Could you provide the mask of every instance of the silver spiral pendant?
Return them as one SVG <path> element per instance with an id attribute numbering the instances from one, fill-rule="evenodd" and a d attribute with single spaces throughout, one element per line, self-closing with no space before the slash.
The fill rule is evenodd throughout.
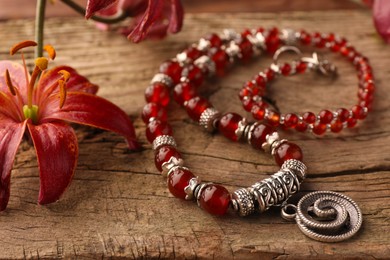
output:
<path id="1" fill-rule="evenodd" d="M 313 239 L 324 242 L 337 242 L 345 240 L 355 235 L 362 225 L 362 215 L 361 211 L 355 202 L 348 197 L 339 193 L 328 191 L 317 191 L 308 194 L 301 198 L 297 205 L 287 204 L 282 209 L 282 217 L 288 220 L 295 220 L 299 228 L 304 234 Z"/>

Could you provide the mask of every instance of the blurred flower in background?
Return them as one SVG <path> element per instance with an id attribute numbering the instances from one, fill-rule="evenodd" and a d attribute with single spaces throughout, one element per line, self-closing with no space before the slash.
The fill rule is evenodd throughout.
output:
<path id="1" fill-rule="evenodd" d="M 376 28 L 377 31 L 380 35 L 386 42 L 390 44 L 390 0 L 362 0 L 365 4 L 372 8 L 374 24 Z"/>

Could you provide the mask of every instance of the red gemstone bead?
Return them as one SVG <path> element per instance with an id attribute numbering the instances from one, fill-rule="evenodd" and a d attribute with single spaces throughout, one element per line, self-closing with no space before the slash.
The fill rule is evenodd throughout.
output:
<path id="1" fill-rule="evenodd" d="M 275 72 L 272 70 L 268 68 L 268 70 L 267 68 L 264 72 L 267 78 L 267 82 L 271 81 L 273 80 L 275 76 Z"/>
<path id="2" fill-rule="evenodd" d="M 269 110 L 267 118 L 268 122 L 271 126 L 279 126 L 280 122 L 280 114 L 277 112 L 270 110 Z"/>
<path id="3" fill-rule="evenodd" d="M 305 112 L 303 115 L 303 119 L 306 123 L 311 124 L 315 123 L 316 119 L 316 115 L 314 113 L 310 112 Z"/>
<path id="4" fill-rule="evenodd" d="M 374 96 L 373 93 L 367 92 L 363 89 L 359 89 L 358 94 L 359 99 L 362 100 L 367 101 L 371 101 L 369 102 L 373 101 Z"/>
<path id="5" fill-rule="evenodd" d="M 253 130 L 251 132 L 251 138 L 250 143 L 254 148 L 258 149 L 262 149 L 262 145 L 266 140 L 266 136 L 274 132 L 275 131 L 274 128 L 268 125 L 264 124 L 257 124 Z"/>
<path id="6" fill-rule="evenodd" d="M 178 62 L 169 60 L 161 64 L 159 70 L 160 72 L 165 74 L 169 76 L 173 81 L 173 82 L 175 85 L 180 82 L 181 75 L 182 73 L 182 69 L 183 69 Z"/>
<path id="7" fill-rule="evenodd" d="M 183 82 L 176 85 L 173 92 L 173 97 L 178 104 L 183 106 L 185 101 L 187 101 L 196 96 L 197 94 L 196 88 L 190 83 L 188 82 Z"/>
<path id="8" fill-rule="evenodd" d="M 254 99 L 248 98 L 242 100 L 243 107 L 246 111 L 251 112 L 252 108 L 255 103 L 253 100 Z"/>
<path id="9" fill-rule="evenodd" d="M 214 33 L 208 35 L 204 38 L 210 42 L 211 47 L 220 47 L 222 45 L 222 41 L 218 35 Z"/>
<path id="10" fill-rule="evenodd" d="M 266 86 L 266 78 L 262 75 L 256 75 L 254 79 L 258 87 L 263 88 L 267 87 Z"/>
<path id="11" fill-rule="evenodd" d="M 353 118 L 349 118 L 351 119 L 348 119 L 347 124 L 348 128 L 353 128 L 357 123 L 357 119 Z"/>
<path id="12" fill-rule="evenodd" d="M 155 153 L 155 164 L 156 168 L 160 171 L 162 171 L 162 164 L 169 161 L 170 158 L 173 157 L 180 159 L 181 157 L 180 153 L 173 147 L 171 146 L 163 146 L 157 149 Z"/>
<path id="13" fill-rule="evenodd" d="M 305 62 L 299 61 L 296 65 L 296 72 L 299 73 L 304 73 L 306 71 L 307 67 L 307 63 Z"/>
<path id="14" fill-rule="evenodd" d="M 254 119 L 259 120 L 263 120 L 265 115 L 265 108 L 263 106 L 255 105 L 252 108 L 251 113 L 254 118 Z"/>
<path id="15" fill-rule="evenodd" d="M 372 82 L 366 82 L 363 87 L 363 88 L 366 93 L 373 94 L 375 91 L 375 84 Z"/>
<path id="16" fill-rule="evenodd" d="M 331 130 L 333 133 L 337 133 L 341 131 L 343 128 L 343 124 L 338 118 L 336 121 L 331 124 Z"/>
<path id="17" fill-rule="evenodd" d="M 187 68 L 186 69 L 188 74 L 187 75 L 188 80 L 196 87 L 198 87 L 203 84 L 204 78 L 204 77 L 202 73 L 202 70 L 198 67 L 194 65 L 191 66 Z"/>
<path id="18" fill-rule="evenodd" d="M 319 113 L 320 123 L 325 124 L 326 124 L 330 123 L 333 119 L 333 113 L 331 111 L 327 110 L 323 110 Z"/>
<path id="19" fill-rule="evenodd" d="M 330 50 L 334 52 L 338 52 L 339 51 L 341 47 L 340 44 L 339 44 L 336 42 L 332 42 L 330 48 Z"/>
<path id="20" fill-rule="evenodd" d="M 220 49 L 218 49 L 213 55 L 212 53 L 211 59 L 214 61 L 216 70 L 216 75 L 221 76 L 222 76 L 225 74 L 225 70 L 226 70 L 229 63 L 229 58 L 225 51 Z"/>
<path id="21" fill-rule="evenodd" d="M 145 90 L 145 98 L 147 102 L 152 102 L 157 103 L 163 106 L 164 106 L 168 105 L 170 100 L 170 96 L 168 88 L 164 84 L 160 83 L 155 83 L 151 85 Z"/>
<path id="22" fill-rule="evenodd" d="M 277 28 L 274 28 L 270 30 L 268 35 L 265 39 L 266 48 L 268 53 L 273 54 L 274 54 L 277 49 L 279 48 L 281 42 L 279 36 L 279 32 Z"/>
<path id="23" fill-rule="evenodd" d="M 221 118 L 219 122 L 218 128 L 221 133 L 226 137 L 231 140 L 235 141 L 239 140 L 235 133 L 238 127 L 238 124 L 243 118 L 239 115 L 235 113 L 225 113 Z"/>
<path id="24" fill-rule="evenodd" d="M 338 121 L 339 119 L 342 123 L 347 121 L 348 120 L 350 116 L 350 112 L 346 109 L 344 108 L 340 108 L 336 111 L 338 114 Z"/>
<path id="25" fill-rule="evenodd" d="M 152 117 L 161 121 L 166 121 L 167 119 L 167 112 L 165 108 L 158 104 L 154 103 L 149 103 L 145 105 L 142 112 L 142 117 L 143 121 L 147 124 Z"/>
<path id="26" fill-rule="evenodd" d="M 326 40 L 322 37 L 320 33 L 316 32 L 313 36 L 313 40 L 315 44 L 315 46 L 319 48 L 323 48 L 325 46 Z"/>
<path id="27" fill-rule="evenodd" d="M 168 123 L 160 121 L 161 120 L 154 120 L 147 125 L 146 132 L 146 136 L 149 142 L 152 143 L 156 137 L 163 135 L 172 135 L 172 130 Z"/>
<path id="28" fill-rule="evenodd" d="M 326 124 L 324 124 L 318 123 L 320 124 L 315 124 L 312 131 L 314 132 L 312 133 L 319 135 L 323 135 L 326 131 L 327 127 Z"/>
<path id="29" fill-rule="evenodd" d="M 288 113 L 290 114 L 286 114 L 285 117 L 284 126 L 286 126 L 288 128 L 292 128 L 296 127 L 296 126 L 298 123 L 299 119 L 297 115 L 292 113 Z"/>
<path id="30" fill-rule="evenodd" d="M 192 60 L 195 60 L 201 56 L 202 56 L 203 53 L 195 47 L 189 47 L 189 48 L 185 50 L 185 52 L 188 58 Z"/>
<path id="31" fill-rule="evenodd" d="M 220 185 L 210 184 L 205 187 L 205 188 L 201 190 L 200 197 L 199 201 L 200 207 L 209 213 L 215 215 L 222 215 L 226 214 L 227 211 L 229 206 L 230 200 L 231 202 L 230 194 L 227 189 Z"/>
<path id="32" fill-rule="evenodd" d="M 304 132 L 306 131 L 308 127 L 307 123 L 303 122 L 300 122 L 296 125 L 295 129 L 300 132 Z"/>
<path id="33" fill-rule="evenodd" d="M 207 99 L 197 96 L 187 101 L 187 102 L 185 105 L 187 113 L 194 121 L 199 121 L 201 115 L 206 109 L 211 107 L 211 105 L 208 101 Z"/>
<path id="34" fill-rule="evenodd" d="M 241 43 L 238 44 L 239 47 L 241 52 L 241 61 L 246 62 L 247 62 L 252 58 L 253 54 L 253 47 L 251 43 L 248 39 L 244 38 L 243 37 Z"/>
<path id="35" fill-rule="evenodd" d="M 291 159 L 295 159 L 301 161 L 302 161 L 303 157 L 303 154 L 301 148 L 297 145 L 293 143 L 289 142 L 284 142 L 286 143 L 282 143 L 278 148 L 277 146 L 274 157 L 277 164 L 280 166 L 287 160 Z"/>
<path id="36" fill-rule="evenodd" d="M 356 120 L 357 119 L 361 120 L 366 118 L 366 116 L 367 116 L 363 107 L 359 105 L 354 105 L 356 106 L 353 106 L 351 110 L 352 110 L 353 116 Z"/>
<path id="37" fill-rule="evenodd" d="M 284 76 L 288 76 L 290 74 L 291 70 L 291 65 L 287 63 L 283 64 L 281 68 L 281 72 Z"/>
<path id="38" fill-rule="evenodd" d="M 301 43 L 305 45 L 309 45 L 311 42 L 311 35 L 305 31 L 302 30 L 300 33 L 300 37 Z"/>
<path id="39" fill-rule="evenodd" d="M 175 167 L 169 175 L 167 180 L 168 184 L 168 188 L 172 195 L 179 198 L 184 199 L 185 199 L 186 195 L 187 195 L 184 190 L 188 185 L 190 180 L 195 177 L 190 171 L 184 168 L 179 167 Z"/>

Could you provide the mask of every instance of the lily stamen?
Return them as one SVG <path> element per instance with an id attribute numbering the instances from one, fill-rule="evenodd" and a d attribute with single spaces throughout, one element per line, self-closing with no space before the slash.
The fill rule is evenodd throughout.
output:
<path id="1" fill-rule="evenodd" d="M 9 90 L 14 97 L 16 95 L 15 88 L 13 85 L 8 69 L 7 68 L 5 74 L 5 79 L 6 85 L 7 85 Z"/>
<path id="2" fill-rule="evenodd" d="M 46 45 L 42 48 L 48 53 L 48 57 L 49 56 L 51 60 L 54 60 L 56 56 L 56 52 L 54 47 L 51 45 Z"/>
<path id="3" fill-rule="evenodd" d="M 67 93 L 66 86 L 66 82 L 64 80 L 60 80 L 58 81 L 60 92 L 59 90 L 60 101 L 59 108 L 61 109 L 63 106 L 66 100 Z"/>
<path id="4" fill-rule="evenodd" d="M 34 41 L 22 41 L 22 42 L 15 44 L 10 50 L 10 54 L 13 55 L 18 52 L 18 51 L 27 47 L 32 47 L 37 46 L 37 43 Z"/>
<path id="5" fill-rule="evenodd" d="M 41 72 L 42 71 L 46 70 L 48 65 L 48 59 L 46 58 L 40 57 L 35 60 L 35 65 L 27 90 L 27 98 L 28 96 L 27 104 L 29 108 L 32 108 L 32 104 L 33 94 L 34 87 L 36 80 Z"/>

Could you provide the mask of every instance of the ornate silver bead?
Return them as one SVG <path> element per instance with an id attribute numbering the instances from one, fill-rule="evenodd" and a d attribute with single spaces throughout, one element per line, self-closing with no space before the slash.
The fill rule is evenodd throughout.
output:
<path id="1" fill-rule="evenodd" d="M 229 56 L 231 61 L 235 59 L 236 57 L 240 57 L 241 55 L 241 51 L 238 45 L 233 41 L 231 41 L 228 45 L 226 49 L 226 52 L 228 56 Z"/>
<path id="2" fill-rule="evenodd" d="M 151 84 L 158 83 L 162 83 L 169 87 L 173 87 L 173 81 L 168 75 L 161 73 L 157 73 L 159 74 L 155 74 L 151 81 Z"/>
<path id="3" fill-rule="evenodd" d="M 247 38 L 250 41 L 253 46 L 259 50 L 264 50 L 266 48 L 265 44 L 265 40 L 264 36 L 260 33 L 256 33 L 256 35 L 255 36 L 251 35 L 248 35 Z"/>
<path id="4" fill-rule="evenodd" d="M 186 195 L 185 199 L 187 200 L 191 200 L 195 198 L 196 196 L 195 197 L 194 193 L 197 187 L 201 182 L 200 178 L 198 176 L 194 178 L 191 178 L 188 185 L 189 186 L 186 186 L 184 190 L 187 195 Z"/>
<path id="5" fill-rule="evenodd" d="M 295 45 L 297 40 L 296 36 L 296 32 L 294 30 L 290 29 L 284 29 L 281 31 L 281 35 L 280 37 L 283 42 L 287 45 Z"/>
<path id="6" fill-rule="evenodd" d="M 220 112 L 218 111 L 214 108 L 208 108 L 204 111 L 203 111 L 201 115 L 199 120 L 199 124 L 204 127 L 207 131 L 211 132 L 215 130 L 215 126 L 214 122 L 221 116 Z"/>
<path id="7" fill-rule="evenodd" d="M 238 127 L 235 132 L 236 137 L 237 135 L 237 140 L 241 139 L 242 136 L 246 136 L 243 134 L 245 133 L 248 126 L 248 123 L 246 118 L 243 118 L 242 120 L 238 122 Z"/>
<path id="8" fill-rule="evenodd" d="M 296 174 L 300 181 L 302 181 L 305 179 L 306 175 L 307 168 L 305 164 L 302 162 L 298 160 L 294 159 L 290 159 L 286 161 L 285 161 L 281 167 L 281 170 L 289 170 Z"/>
<path id="9" fill-rule="evenodd" d="M 265 141 L 262 145 L 262 148 L 265 152 L 270 153 L 274 155 L 275 149 L 281 144 L 287 141 L 287 140 L 284 139 L 282 140 L 279 139 L 279 134 L 276 132 L 271 133 L 273 134 L 268 134 L 266 137 L 266 143 Z"/>
<path id="10" fill-rule="evenodd" d="M 176 55 L 176 57 L 177 61 L 183 66 L 184 66 L 190 63 L 191 61 L 188 57 L 186 53 L 184 52 L 182 52 Z"/>
<path id="11" fill-rule="evenodd" d="M 211 46 L 211 45 L 210 41 L 207 40 L 203 38 L 202 37 L 199 41 L 197 48 L 198 50 L 203 51 L 207 51 Z"/>
<path id="12" fill-rule="evenodd" d="M 162 166 L 162 175 L 166 177 L 171 169 L 177 166 L 182 166 L 184 165 L 184 161 L 180 158 L 177 158 L 172 156 L 168 161 L 163 163 Z"/>
<path id="13" fill-rule="evenodd" d="M 232 201 L 233 209 L 241 216 L 247 216 L 254 213 L 255 211 L 255 207 L 254 198 L 252 194 L 245 188 L 243 188 L 235 191 L 232 195 Z"/>
<path id="14" fill-rule="evenodd" d="M 153 145 L 153 150 L 157 150 L 158 148 L 162 146 L 167 145 L 175 147 L 177 147 L 176 143 L 173 137 L 168 135 L 163 135 L 155 138 L 152 145 Z"/>
<path id="15" fill-rule="evenodd" d="M 194 61 L 194 64 L 200 68 L 203 72 L 207 72 L 209 76 L 214 75 L 216 71 L 216 66 L 214 62 L 209 56 L 205 55 L 203 55 Z"/>
<path id="16" fill-rule="evenodd" d="M 232 29 L 224 29 L 223 32 L 222 39 L 227 41 L 231 41 L 237 39 L 241 37 L 241 35 L 234 30 Z"/>
<path id="17" fill-rule="evenodd" d="M 198 206 L 200 206 L 200 200 L 202 191 L 209 185 L 213 183 L 201 183 L 197 185 L 195 189 L 193 194 L 197 201 Z"/>

